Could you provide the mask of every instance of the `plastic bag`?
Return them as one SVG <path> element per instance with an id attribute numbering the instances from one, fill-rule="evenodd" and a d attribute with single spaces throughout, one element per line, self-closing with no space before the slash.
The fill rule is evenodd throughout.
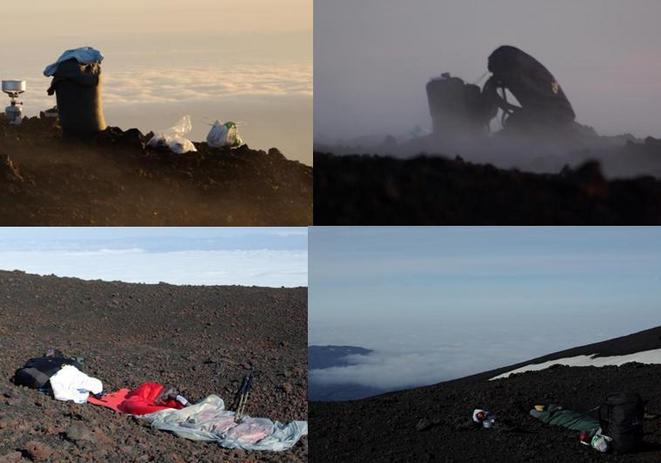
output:
<path id="1" fill-rule="evenodd" d="M 156 134 L 151 138 L 147 144 L 147 146 L 155 148 L 161 148 L 166 147 L 176 154 L 182 154 L 190 152 L 196 152 L 197 150 L 192 142 L 187 137 L 190 133 L 192 129 L 191 117 L 187 115 L 178 120 L 174 126 L 162 132 Z"/>
<path id="2" fill-rule="evenodd" d="M 213 125 L 207 137 L 207 144 L 213 148 L 219 148 L 224 147 L 237 148 L 245 144 L 238 132 L 237 124 L 233 122 L 227 122 L 223 125 L 220 121 L 216 121 Z"/>

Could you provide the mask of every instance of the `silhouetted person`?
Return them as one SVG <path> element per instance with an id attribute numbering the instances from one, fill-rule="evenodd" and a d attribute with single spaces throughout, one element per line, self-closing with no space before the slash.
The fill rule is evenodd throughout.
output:
<path id="1" fill-rule="evenodd" d="M 559 127 L 573 125 L 575 114 L 569 101 L 554 76 L 539 62 L 534 58 L 516 47 L 508 46 L 501 46 L 488 57 L 488 69 L 492 74 L 482 89 L 482 94 L 487 107 L 498 107 L 508 114 L 505 125 L 521 128 L 542 127 Z M 520 107 L 507 102 L 505 98 L 498 93 L 498 89 L 508 89 L 521 105 Z"/>

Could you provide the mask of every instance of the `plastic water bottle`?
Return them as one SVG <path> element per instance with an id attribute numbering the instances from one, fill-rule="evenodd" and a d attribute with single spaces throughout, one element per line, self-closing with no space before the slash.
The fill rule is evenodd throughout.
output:
<path id="1" fill-rule="evenodd" d="M 491 414 L 489 414 L 486 419 L 482 422 L 483 427 L 489 429 L 487 428 L 491 428 L 495 423 L 495 415 Z"/>
<path id="2" fill-rule="evenodd" d="M 609 445 L 607 437 L 599 433 L 595 433 L 591 441 L 591 446 L 598 451 L 602 453 L 607 453 Z"/>

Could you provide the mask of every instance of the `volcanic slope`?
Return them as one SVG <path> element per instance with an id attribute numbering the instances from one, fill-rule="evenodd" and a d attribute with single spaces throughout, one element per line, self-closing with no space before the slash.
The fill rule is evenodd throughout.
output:
<path id="1" fill-rule="evenodd" d="M 566 168 L 556 174 L 537 174 L 466 162 L 460 159 L 421 156 L 406 160 L 370 155 L 337 155 L 315 152 L 314 157 L 314 225 L 536 225 L 661 224 L 661 181 L 651 176 L 629 179 L 607 180 L 603 175 L 599 164 L 591 160 L 576 168 Z M 649 151 L 661 161 L 661 142 L 627 146 L 626 151 Z"/>
<path id="2" fill-rule="evenodd" d="M 35 390 L 13 385 L 10 380 L 15 370 L 29 358 L 41 355 L 49 347 L 57 347 L 67 355 L 84 357 L 84 372 L 102 380 L 106 391 L 136 386 L 149 380 L 174 385 L 193 403 L 214 392 L 231 404 L 242 377 L 254 366 L 256 382 L 247 407 L 248 415 L 284 421 L 307 420 L 307 289 L 227 286 L 175 286 L 167 284 L 132 284 L 29 275 L 21 272 L 0 272 L 0 462 L 50 461 L 55 462 L 126 461 L 191 462 L 307 462 L 307 438 L 287 452 L 248 452 L 224 449 L 215 444 L 189 441 L 171 434 L 146 427 L 138 420 L 100 407 L 58 401 Z"/>
<path id="3" fill-rule="evenodd" d="M 621 366 L 589 367 L 554 366 L 540 371 L 517 374 L 506 379 L 488 380 L 498 375 L 529 364 L 584 355 L 612 356 L 625 355 L 661 348 L 661 326 L 628 336 L 564 351 L 519 364 L 436 385 L 388 394 L 363 400 L 343 402 L 310 402 L 310 463 L 374 461 L 411 462 L 463 462 L 474 461 L 509 462 L 661 462 L 661 420 L 652 416 L 645 423 L 645 446 L 638 453 L 626 455 L 602 454 L 579 443 L 578 433 L 542 424 L 527 414 L 533 405 L 555 403 L 580 411 L 588 411 L 599 405 L 609 393 L 623 391 L 636 391 L 647 401 L 647 412 L 653 415 L 661 413 L 661 365 L 630 363 Z M 498 424 L 492 429 L 474 428 L 471 419 L 473 408 L 487 408 L 496 413 Z"/>
<path id="4" fill-rule="evenodd" d="M 180 155 L 145 148 L 145 142 L 152 137 L 133 129 L 125 132 L 117 128 L 109 128 L 93 139 L 85 142 L 63 139 L 55 121 L 47 118 L 26 118 L 20 126 L 11 126 L 0 117 L 0 225 L 148 225 L 155 226 L 178 225 L 307 226 L 312 221 L 312 167 L 288 160 L 276 148 L 267 152 L 252 150 L 246 146 L 233 150 L 210 149 L 206 143 L 195 143 L 199 152 Z"/>

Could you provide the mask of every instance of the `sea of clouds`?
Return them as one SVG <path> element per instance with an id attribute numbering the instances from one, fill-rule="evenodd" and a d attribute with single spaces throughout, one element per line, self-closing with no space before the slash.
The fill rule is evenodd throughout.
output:
<path id="1" fill-rule="evenodd" d="M 0 236 L 0 270 L 19 270 L 34 274 L 45 275 L 53 274 L 63 277 L 76 277 L 89 280 L 121 281 L 135 283 L 153 283 L 164 282 L 180 285 L 242 285 L 247 286 L 290 287 L 307 286 L 307 255 L 305 230 L 283 229 L 248 239 L 239 231 L 232 232 L 237 236 L 219 236 L 214 238 L 212 231 L 202 235 L 180 229 L 170 229 L 169 234 L 162 230 L 151 232 L 127 232 L 123 238 L 99 237 L 92 232 L 54 229 L 51 239 L 37 236 L 35 232 L 5 229 Z"/>

